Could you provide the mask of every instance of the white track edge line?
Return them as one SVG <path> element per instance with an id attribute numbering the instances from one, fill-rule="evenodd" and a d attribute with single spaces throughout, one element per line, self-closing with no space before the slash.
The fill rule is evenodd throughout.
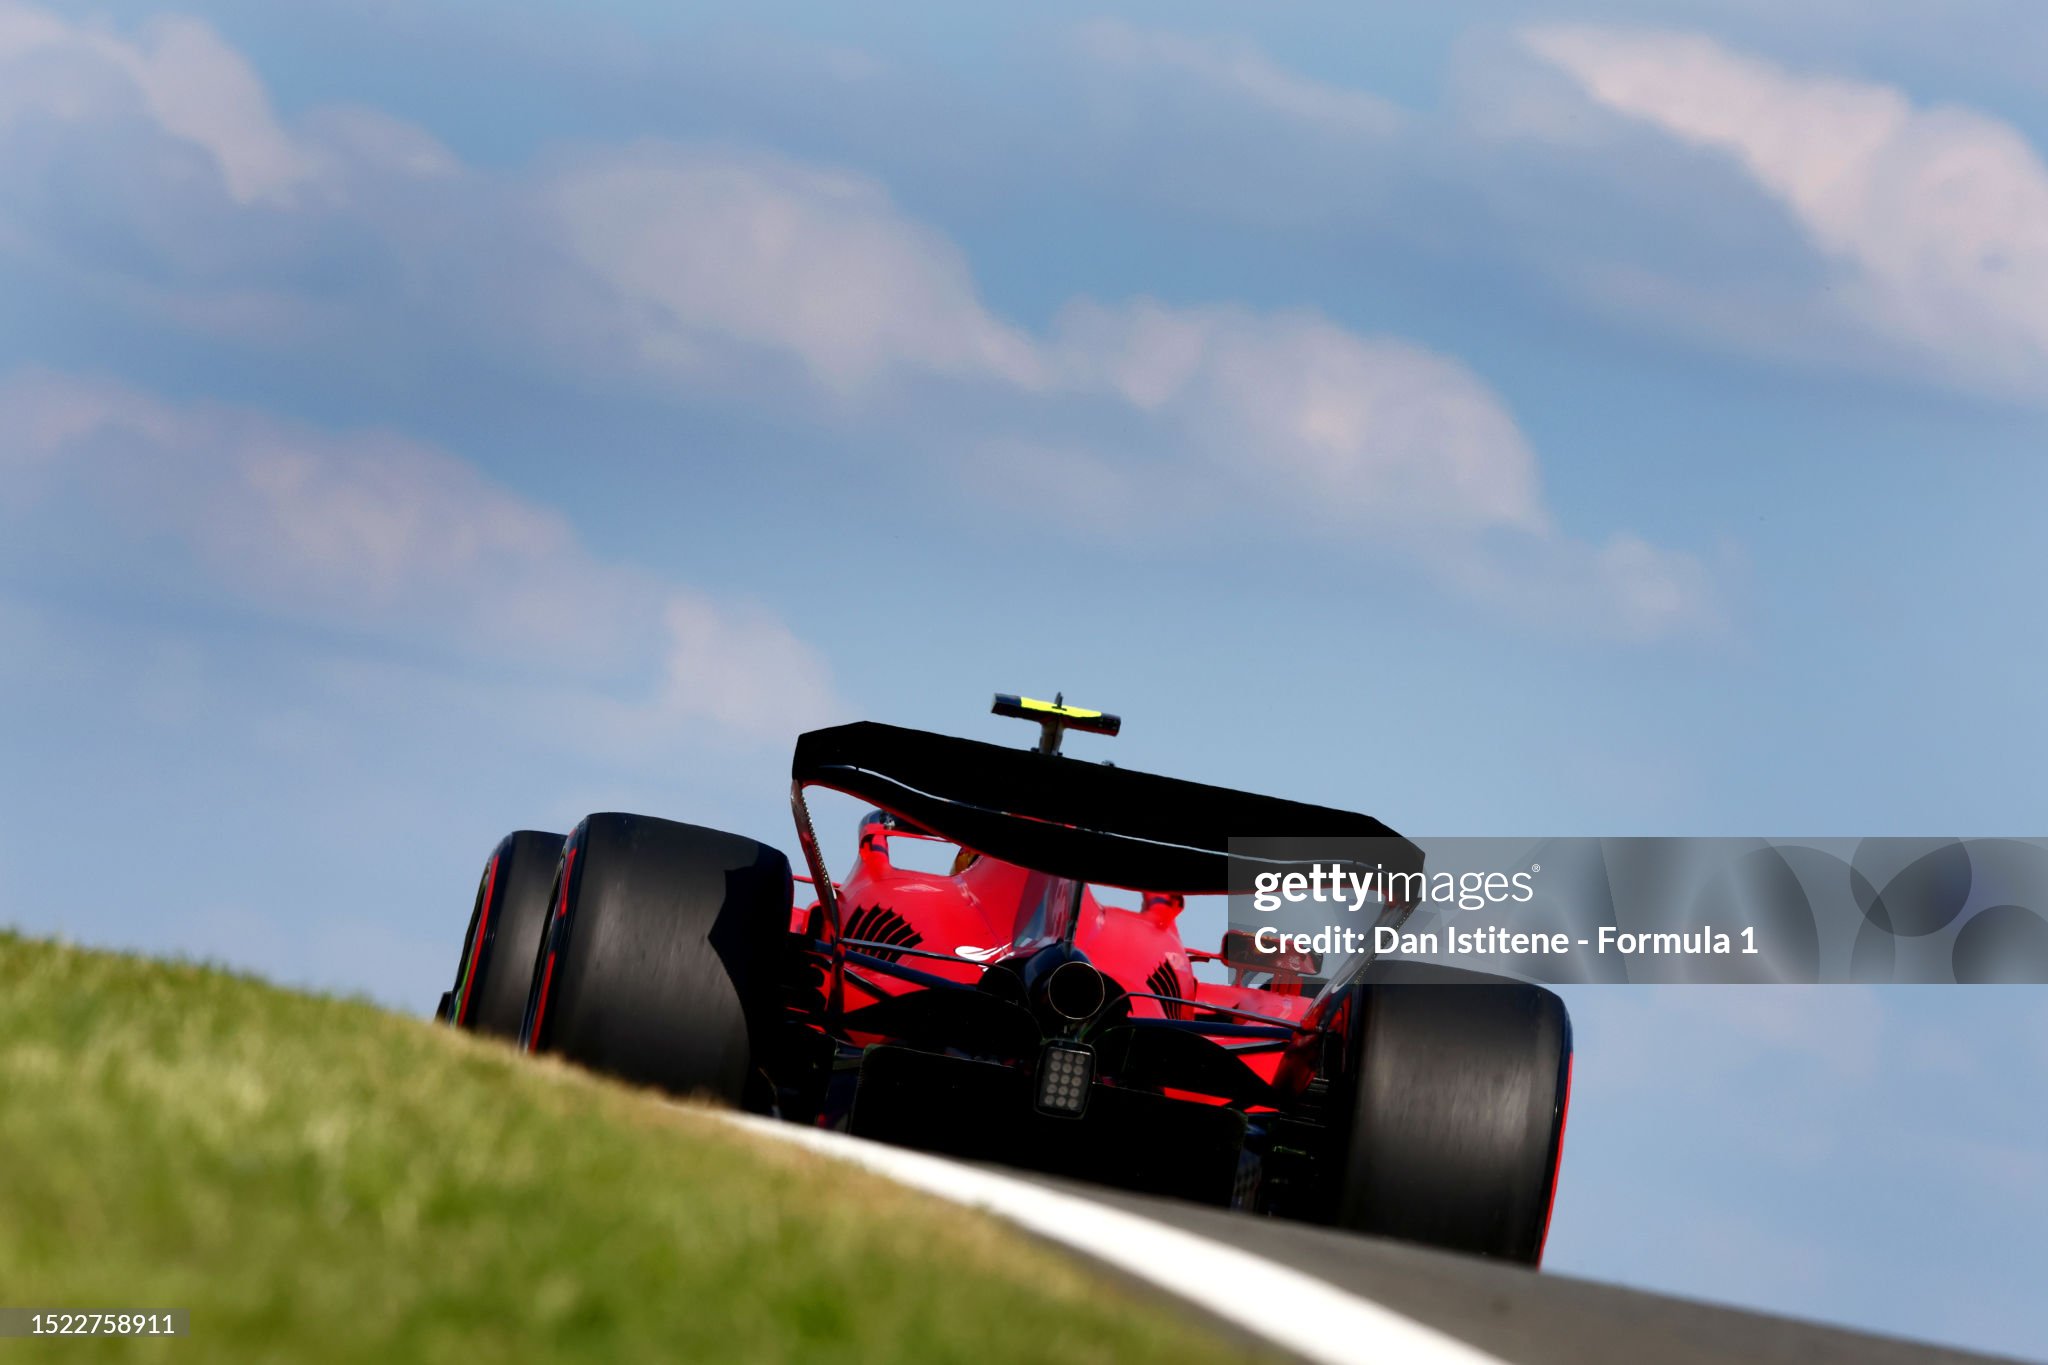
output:
<path id="1" fill-rule="evenodd" d="M 721 1113 L 718 1117 L 747 1130 L 854 1164 L 910 1187 L 989 1212 L 1046 1239 L 1070 1246 L 1123 1272 L 1199 1305 L 1203 1310 L 1299 1356 L 1327 1365 L 1511 1365 L 1506 1361 L 1364 1297 L 1218 1241 L 1045 1186 L 941 1158 L 839 1133 L 748 1115 Z"/>

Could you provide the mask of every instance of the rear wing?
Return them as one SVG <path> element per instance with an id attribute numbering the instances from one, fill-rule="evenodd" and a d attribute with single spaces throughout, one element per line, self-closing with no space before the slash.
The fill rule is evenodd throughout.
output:
<path id="1" fill-rule="evenodd" d="M 1390 873 L 1421 871 L 1424 856 L 1417 846 L 1371 816 L 1037 752 L 868 722 L 806 732 L 797 741 L 792 767 L 799 827 L 810 856 L 815 842 L 800 796 L 805 785 L 818 785 L 858 797 L 948 840 L 1003 861 L 1075 881 L 1145 891 L 1186 894 L 1250 893 L 1260 872 L 1306 871 L 1313 861 L 1341 861 L 1337 841 L 1373 840 L 1373 858 Z M 1232 855 L 1231 840 L 1257 840 L 1260 856 Z"/>

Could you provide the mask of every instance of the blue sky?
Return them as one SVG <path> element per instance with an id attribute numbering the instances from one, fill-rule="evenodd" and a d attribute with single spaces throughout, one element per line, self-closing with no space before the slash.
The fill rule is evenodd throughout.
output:
<path id="1" fill-rule="evenodd" d="M 994 689 L 1066 694 L 1127 715 L 1119 762 L 1365 809 L 1429 834 L 2039 835 L 2048 411 L 2048 82 L 2048 12 L 2027 3 L 1544 3 L 1385 8 L 764 6 L 199 3 L 174 10 L 0 1 L 0 918 L 39 932 L 200 955 L 424 1010 L 446 976 L 479 860 L 504 829 L 638 808 L 786 841 L 783 762 L 798 728 L 853 715 L 1014 740 L 981 710 Z M 2048 1358 L 2037 1230 L 2048 1211 L 2048 1004 L 2033 990 L 1576 991 L 1582 1061 L 1554 1268 Z"/>

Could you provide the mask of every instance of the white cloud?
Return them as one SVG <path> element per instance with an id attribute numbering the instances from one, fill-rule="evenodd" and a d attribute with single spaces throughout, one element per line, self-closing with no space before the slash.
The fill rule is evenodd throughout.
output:
<path id="1" fill-rule="evenodd" d="M 235 408 L 174 404 L 120 385 L 33 371 L 0 383 L 0 462 L 24 473 L 0 486 L 0 510 L 28 511 L 63 500 L 68 536 L 108 544 L 175 545 L 206 588 L 293 621 L 327 623 L 378 638 L 414 642 L 581 689 L 594 727 L 674 735 L 710 726 L 750 738 L 781 739 L 842 711 L 823 660 L 774 617 L 756 608 L 725 605 L 687 586 L 665 583 L 590 555 L 562 515 L 496 484 L 469 463 L 434 447 L 381 432 L 325 433 Z M 159 576 L 173 563 L 158 554 L 146 567 Z"/>
<path id="2" fill-rule="evenodd" d="M 1349 135 L 1380 136 L 1398 130 L 1405 118 L 1399 108 L 1372 94 L 1314 80 L 1280 66 L 1253 45 L 1241 40 L 1196 37 L 1162 30 L 1144 29 L 1119 20 L 1098 20 L 1083 25 L 1076 34 L 1081 51 L 1096 62 L 1121 68 L 1161 70 L 1186 77 L 1220 92 L 1298 122 Z"/>
<path id="3" fill-rule="evenodd" d="M 0 0 L 0 173 L 11 193 L 0 205 L 0 248 L 68 267 L 179 325 L 258 336 L 333 334 L 372 309 L 446 317 L 476 345 L 573 360 L 587 370 L 719 383 L 764 354 L 790 360 L 823 389 L 846 396 L 907 375 L 982 376 L 1027 387 L 1038 379 L 1032 341 L 985 310 L 958 247 L 898 211 L 875 180 L 753 151 L 655 144 L 566 152 L 525 177 L 471 172 L 424 129 L 375 110 L 340 105 L 281 122 L 256 71 L 203 22 L 156 19 L 131 33 Z M 369 289 L 337 291 L 328 283 L 337 251 Z"/>
<path id="4" fill-rule="evenodd" d="M 459 616 L 470 636 L 526 629 L 525 619 L 488 623 L 508 602 L 529 600 L 562 574 L 587 580 L 597 567 L 582 557 L 565 520 L 498 487 L 468 463 L 435 448 L 385 432 L 325 433 L 233 408 L 175 405 L 118 384 L 31 371 L 0 383 L 0 421 L 9 432 L 0 462 L 27 465 L 36 476 L 4 498 L 68 488 L 87 495 L 96 512 L 141 535 L 170 532 L 213 577 L 240 597 L 342 620 L 381 621 L 395 615 L 430 616 L 446 626 Z"/>
<path id="5" fill-rule="evenodd" d="M 1710 573 L 1694 556 L 1659 548 L 1624 532 L 1595 547 L 1562 533 L 1544 501 L 1537 459 L 1501 398 L 1458 361 L 1396 338 L 1360 336 L 1312 313 L 1263 314 L 1228 308 L 1184 309 L 1143 301 L 1115 308 L 1080 302 L 1062 314 L 1055 351 L 1065 383 L 1110 390 L 1156 425 L 1173 456 L 1154 460 L 1145 486 L 1172 486 L 1171 501 L 1192 512 L 1202 500 L 1179 483 L 1207 477 L 1212 515 L 1279 517 L 1286 532 L 1324 540 L 1349 538 L 1377 552 L 1411 555 L 1464 593 L 1546 626 L 1586 626 L 1618 636 L 1644 638 L 1717 629 L 1721 618 Z"/>
<path id="6" fill-rule="evenodd" d="M 0 2 L 0 250 L 53 286 L 177 330 L 272 344 L 338 337 L 364 316 L 397 303 L 391 287 L 417 265 L 398 245 L 405 240 L 463 238 L 473 255 L 483 232 L 442 219 L 440 208 L 488 186 L 484 177 L 422 197 L 420 183 L 459 179 L 460 166 L 446 148 L 418 127 L 367 108 L 328 105 L 281 119 L 254 68 L 213 30 L 195 18 L 160 18 L 125 28 L 98 19 L 76 22 L 13 0 Z M 430 265 L 443 291 L 462 276 L 443 260 Z"/>
<path id="7" fill-rule="evenodd" d="M 309 159 L 332 194 L 345 194 L 344 180 L 352 171 L 363 170 L 400 179 L 435 180 L 456 175 L 463 169 L 452 151 L 417 125 L 368 107 L 335 106 L 311 111 L 306 117 L 303 135 Z"/>
<path id="8" fill-rule="evenodd" d="M 749 149 L 652 143 L 561 150 L 522 175 L 470 171 L 421 130 L 367 109 L 321 109 L 281 126 L 253 72 L 211 32 L 193 22 L 148 27 L 131 40 L 0 0 L 0 99 L 64 122 L 69 142 L 12 137 L 0 118 L 0 170 L 22 188 L 0 220 L 47 257 L 75 262 L 107 293 L 143 295 L 156 318 L 295 344 L 317 337 L 349 356 L 450 343 L 580 382 L 777 403 L 807 392 L 849 399 L 940 381 L 969 387 L 930 397 L 953 429 L 910 437 L 954 467 L 1032 448 L 1100 472 L 1089 488 L 1159 517 L 1257 513 L 1267 528 L 1411 556 L 1451 586 L 1554 624 L 1584 616 L 1631 635 L 1682 629 L 1709 614 L 1697 564 L 1624 535 L 1598 550 L 1562 535 L 1543 501 L 1536 458 L 1501 399 L 1460 362 L 1394 338 L 1360 335 L 1312 312 L 1077 302 L 1042 336 L 991 313 L 958 246 L 899 209 L 873 178 Z M 187 508 L 190 545 L 218 569 L 253 563 L 246 590 L 364 616 L 394 609 L 466 620 L 472 637 L 577 621 L 563 565 L 590 565 L 559 518 L 495 489 L 467 464 L 395 436 L 276 430 L 247 414 L 174 410 L 147 400 L 50 384 L 21 417 L 57 434 L 26 445 L 45 454 L 79 421 L 107 448 L 153 441 L 201 470 L 182 481 L 151 457 L 124 466 L 136 517 Z M 1293 117 L 1362 128 L 1368 106 L 1239 51 L 1112 26 L 1090 30 L 1102 52 L 1203 76 Z M 140 143 L 111 98 L 74 99 L 73 89 L 143 90 L 154 130 Z M 220 181 L 209 190 L 161 169 L 170 146 L 212 158 Z M 691 690 L 737 716 L 740 700 L 702 685 Z M 212 440 L 237 463 L 195 457 Z M 188 489 L 212 490 L 204 518 Z M 817 701 L 798 685 L 789 706 Z"/>
<path id="9" fill-rule="evenodd" d="M 1481 549 L 1462 549 L 1456 545 L 1425 547 L 1423 553 L 1435 555 L 1439 573 L 1478 600 L 1488 602 L 1518 618 L 1552 628 L 1568 629 L 1589 622 L 1612 636 L 1647 639 L 1678 635 L 1711 636 L 1720 634 L 1728 624 L 1715 574 L 1701 558 L 1688 552 L 1658 547 L 1631 533 L 1617 532 L 1596 544 L 1555 533 L 1511 539 L 1495 538 Z"/>
<path id="10" fill-rule="evenodd" d="M 787 734 L 833 717 L 845 709 L 831 691 L 822 659 L 773 614 L 757 607 L 723 605 L 700 592 L 679 590 L 670 594 L 663 616 L 669 640 L 664 687 L 658 706 L 663 712 L 687 717 L 702 716 L 744 734 Z M 805 717 L 804 724 L 791 725 L 791 717 Z"/>
<path id="11" fill-rule="evenodd" d="M 1069 308 L 1060 322 L 1060 352 L 1067 375 L 1077 384 L 1106 386 L 1136 408 L 1169 422 L 1194 455 L 1276 491 L 1319 523 L 1373 524 L 1385 519 L 1438 527 L 1546 529 L 1534 455 L 1499 399 L 1460 363 L 1395 338 L 1360 336 L 1311 313 L 1263 314 L 1227 308 L 1185 309 L 1143 300 L 1117 309 L 1082 302 Z"/>
<path id="12" fill-rule="evenodd" d="M 226 196 L 239 207 L 303 208 L 311 190 L 328 199 L 341 197 L 350 171 L 362 167 L 401 177 L 437 177 L 458 168 L 452 153 L 420 128 L 373 109 L 346 105 L 314 109 L 294 129 L 279 119 L 260 75 L 205 22 L 185 16 L 156 16 L 128 34 L 101 22 L 73 22 L 16 0 L 0 0 L 0 134 L 36 118 L 74 125 L 107 125 L 138 117 L 172 142 L 201 154 L 211 165 Z"/>
<path id="13" fill-rule="evenodd" d="M 2048 381 L 2048 172 L 2035 150 L 2010 125 L 1966 108 L 1916 106 L 1897 89 L 1864 81 L 1798 74 L 1691 33 L 1585 26 L 1539 26 L 1523 35 L 1529 49 L 1567 75 L 1597 104 L 1689 144 L 1726 154 L 1792 214 L 1814 245 L 1845 274 L 1831 298 L 1856 321 L 1917 350 L 1952 380 L 2039 395 Z"/>
<path id="14" fill-rule="evenodd" d="M 580 159 L 553 176 L 539 196 L 574 261 L 612 295 L 642 361 L 686 367 L 708 344 L 727 342 L 784 353 L 801 361 L 822 385 L 845 394 L 899 372 L 992 378 L 1030 388 L 1039 381 L 1038 357 L 1030 340 L 986 312 L 963 256 L 949 240 L 897 212 L 883 187 L 865 177 L 763 155 L 651 144 Z"/>
<path id="15" fill-rule="evenodd" d="M 295 187 L 311 174 L 310 158 L 277 121 L 262 83 L 246 61 L 203 23 L 180 17 L 158 18 L 130 38 L 97 24 L 68 24 L 45 11 L 17 3 L 0 3 L 0 128 L 32 111 L 64 118 L 95 118 L 131 104 L 175 137 L 204 151 L 214 162 L 230 195 L 239 203 L 289 202 Z"/>

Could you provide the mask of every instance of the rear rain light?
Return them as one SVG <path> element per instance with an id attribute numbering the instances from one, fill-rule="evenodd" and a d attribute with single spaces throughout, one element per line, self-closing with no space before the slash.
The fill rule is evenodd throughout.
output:
<path id="1" fill-rule="evenodd" d="M 1094 1074 L 1095 1058 L 1092 1049 L 1071 1043 L 1053 1042 L 1046 1046 L 1041 1056 L 1037 1079 L 1037 1107 L 1041 1112 L 1068 1117 L 1080 1117 L 1085 1111 Z"/>

